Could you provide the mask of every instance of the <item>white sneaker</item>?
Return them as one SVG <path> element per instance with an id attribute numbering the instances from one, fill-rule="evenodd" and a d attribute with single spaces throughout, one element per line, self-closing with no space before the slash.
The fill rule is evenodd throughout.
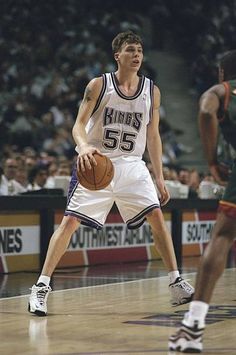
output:
<path id="1" fill-rule="evenodd" d="M 186 281 L 180 277 L 178 277 L 175 281 L 175 282 L 170 284 L 169 287 L 170 292 L 172 297 L 171 301 L 171 305 L 174 306 L 183 305 L 181 304 L 189 303 L 192 299 L 194 292 L 194 288 Z"/>
<path id="2" fill-rule="evenodd" d="M 33 285 L 31 289 L 31 293 L 29 299 L 28 307 L 28 311 L 35 314 L 39 316 L 46 316 L 47 314 L 47 299 L 50 291 L 52 291 L 51 287 L 47 286 L 42 283 L 41 283 L 37 285 Z"/>
<path id="3" fill-rule="evenodd" d="M 173 335 L 169 337 L 169 341 L 168 346 L 170 351 L 176 351 L 186 353 L 201 353 L 203 349 L 202 341 L 205 324 L 202 320 L 192 320 L 190 323 L 187 319 L 189 314 L 187 312 L 183 321 L 178 331 Z"/>

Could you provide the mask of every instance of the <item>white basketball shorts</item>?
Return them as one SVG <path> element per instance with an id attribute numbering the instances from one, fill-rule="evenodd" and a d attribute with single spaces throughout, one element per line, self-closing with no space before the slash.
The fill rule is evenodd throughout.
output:
<path id="1" fill-rule="evenodd" d="M 128 228 L 132 229 L 140 227 L 144 223 L 146 214 L 156 208 L 160 208 L 160 204 L 155 186 L 144 161 L 143 160 L 132 162 L 113 162 L 114 166 L 114 178 L 108 187 L 102 190 L 92 191 L 84 188 L 80 185 L 76 175 L 76 170 L 74 169 L 69 188 L 67 206 L 65 211 L 65 215 L 71 215 L 77 217 L 83 224 L 100 229 L 105 223 L 107 216 L 113 205 L 115 203 L 123 219 L 127 224 Z"/>

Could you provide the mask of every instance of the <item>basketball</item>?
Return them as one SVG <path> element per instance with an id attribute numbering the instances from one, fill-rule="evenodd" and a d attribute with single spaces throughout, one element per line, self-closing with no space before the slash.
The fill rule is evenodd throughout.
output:
<path id="1" fill-rule="evenodd" d="M 87 169 L 84 171 L 79 170 L 77 173 L 78 180 L 81 185 L 87 189 L 92 190 L 99 190 L 103 189 L 109 185 L 114 175 L 114 169 L 113 165 L 111 161 L 107 156 L 94 153 L 94 158 L 96 159 L 97 165 L 92 165 L 92 169 Z"/>

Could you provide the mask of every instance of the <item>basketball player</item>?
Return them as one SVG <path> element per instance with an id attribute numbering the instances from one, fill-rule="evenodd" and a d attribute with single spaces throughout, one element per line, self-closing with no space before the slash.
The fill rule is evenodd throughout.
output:
<path id="1" fill-rule="evenodd" d="M 123 219 L 129 228 L 139 228 L 146 220 L 151 226 L 155 245 L 169 273 L 172 304 L 177 305 L 189 302 L 194 291 L 192 286 L 181 278 L 178 270 L 171 237 L 164 220 L 160 205 L 166 204 L 169 199 L 169 194 L 165 186 L 162 171 L 162 147 L 158 127 L 159 121 L 160 91 L 149 78 L 137 75 L 143 60 L 143 50 L 141 38 L 132 32 L 128 31 L 117 35 L 112 43 L 115 60 L 118 68 L 116 72 L 105 74 L 98 78 L 94 78 L 87 86 L 72 132 L 78 154 L 77 166 L 80 170 L 90 169 L 96 161 L 93 155 L 96 151 L 108 156 L 113 162 L 115 171 L 113 180 L 107 188 L 97 191 L 87 190 L 80 185 L 74 170 L 68 195 L 68 202 L 62 222 L 51 238 L 43 270 L 37 282 L 33 287 L 29 301 L 29 311 L 39 315 L 46 315 L 47 309 L 46 303 L 48 294 L 50 278 L 58 262 L 66 250 L 72 235 L 77 229 L 81 223 L 98 229 L 102 227 L 113 204 L 115 202 Z M 157 186 L 160 196 L 160 201 L 148 170 L 142 158 L 146 145 L 146 141 L 152 164 Z"/>
<path id="2" fill-rule="evenodd" d="M 212 87 L 203 94 L 200 100 L 199 120 L 201 137 L 211 173 L 217 182 L 222 185 L 227 185 L 224 196 L 219 203 L 219 208 L 215 225 L 212 234 L 211 239 L 204 253 L 198 272 L 196 282 L 196 288 L 193 300 L 190 304 L 189 311 L 185 315 L 181 327 L 176 334 L 170 337 L 169 342 L 169 348 L 172 350 L 177 350 L 181 352 L 202 352 L 202 338 L 205 325 L 205 320 L 208 310 L 211 298 L 216 282 L 223 272 L 226 264 L 228 253 L 236 236 L 236 166 L 234 162 L 231 174 L 217 162 L 217 141 L 218 127 L 219 125 L 226 140 L 236 151 L 236 50 L 232 50 L 222 57 L 219 68 L 219 84 Z"/>

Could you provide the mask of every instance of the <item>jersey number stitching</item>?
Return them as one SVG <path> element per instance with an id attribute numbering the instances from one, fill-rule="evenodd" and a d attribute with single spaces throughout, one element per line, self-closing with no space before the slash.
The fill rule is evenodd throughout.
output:
<path id="1" fill-rule="evenodd" d="M 103 144 L 102 142 L 103 147 L 109 150 L 114 150 L 118 148 L 123 152 L 131 152 L 134 150 L 135 146 L 135 140 L 137 136 L 137 134 L 135 133 L 131 133 L 126 131 L 122 131 L 114 129 L 105 129 L 103 139 Z"/>

